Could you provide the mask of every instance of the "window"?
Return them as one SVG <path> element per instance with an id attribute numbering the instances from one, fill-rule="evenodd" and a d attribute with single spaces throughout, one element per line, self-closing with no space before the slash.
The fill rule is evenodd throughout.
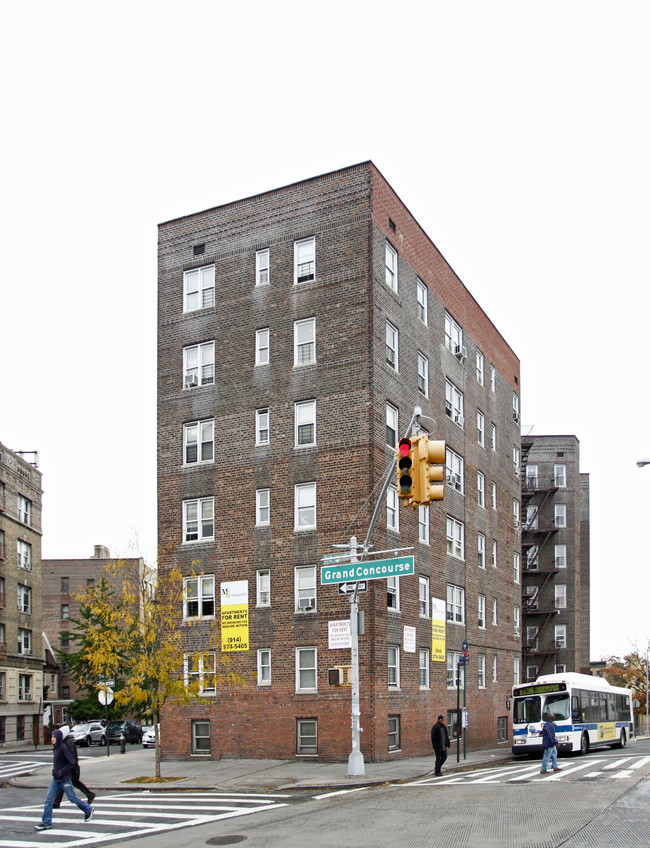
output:
<path id="1" fill-rule="evenodd" d="M 418 505 L 418 532 L 419 542 L 423 544 L 429 544 L 430 536 L 430 522 L 429 507 L 426 505 Z"/>
<path id="2" fill-rule="evenodd" d="M 492 540 L 492 551 L 491 564 L 493 568 L 497 568 L 498 562 L 498 544 L 496 540 Z"/>
<path id="3" fill-rule="evenodd" d="M 567 604 L 567 598 L 566 585 L 562 584 L 555 584 L 555 606 L 557 609 L 566 608 Z"/>
<path id="4" fill-rule="evenodd" d="M 478 654 L 478 688 L 486 688 L 486 658 L 484 654 Z"/>
<path id="5" fill-rule="evenodd" d="M 537 626 L 526 626 L 526 644 L 529 649 L 536 650 L 538 649 L 538 635 L 539 631 Z"/>
<path id="6" fill-rule="evenodd" d="M 520 472 L 520 449 L 516 446 L 513 445 L 512 455 L 514 471 L 518 478 Z"/>
<path id="7" fill-rule="evenodd" d="M 200 464 L 214 461 L 214 419 L 192 422 L 184 425 L 183 431 L 184 445 L 183 457 L 186 465 L 193 464 Z"/>
<path id="8" fill-rule="evenodd" d="M 566 509 L 566 505 L 562 504 L 556 504 L 554 510 L 554 519 L 556 527 L 563 528 L 567 526 Z"/>
<path id="9" fill-rule="evenodd" d="M 316 755 L 318 751 L 317 719 L 297 719 L 296 729 L 297 737 L 297 746 L 296 750 L 298 755 Z"/>
<path id="10" fill-rule="evenodd" d="M 268 407 L 256 410 L 255 415 L 255 443 L 257 446 L 269 444 L 270 440 L 270 415 Z"/>
<path id="11" fill-rule="evenodd" d="M 491 424 L 491 447 L 493 451 L 497 451 L 497 426 L 493 421 Z"/>
<path id="12" fill-rule="evenodd" d="M 400 688 L 400 665 L 399 646 L 389 645 L 388 648 L 387 660 L 388 672 L 388 684 L 389 688 Z"/>
<path id="13" fill-rule="evenodd" d="M 508 720 L 507 716 L 497 717 L 497 743 L 508 742 Z"/>
<path id="14" fill-rule="evenodd" d="M 271 686 L 271 649 L 258 649 L 257 654 L 257 686 Z"/>
<path id="15" fill-rule="evenodd" d="M 520 581 L 521 568 L 520 561 L 520 554 L 517 552 L 514 553 L 513 561 L 514 583 L 519 585 Z"/>
<path id="16" fill-rule="evenodd" d="M 477 442 L 480 447 L 485 447 L 485 417 L 483 413 L 479 410 L 477 410 Z"/>
<path id="17" fill-rule="evenodd" d="M 513 393 L 512 403 L 513 409 L 513 419 L 517 425 L 520 421 L 520 401 L 519 396 L 515 393 Z"/>
<path id="18" fill-rule="evenodd" d="M 69 619 L 69 605 L 67 604 L 61 604 L 61 620 L 65 620 Z"/>
<path id="19" fill-rule="evenodd" d="M 418 390 L 427 398 L 429 394 L 428 382 L 429 364 L 428 358 L 422 353 L 418 352 L 417 379 Z"/>
<path id="20" fill-rule="evenodd" d="M 420 689 L 429 689 L 429 649 L 419 649 L 419 673 Z"/>
<path id="21" fill-rule="evenodd" d="M 213 265 L 184 272 L 183 278 L 184 294 L 184 302 L 183 311 L 186 313 L 200 309 L 214 306 L 215 302 L 215 266 Z"/>
<path id="22" fill-rule="evenodd" d="M 61 631 L 60 636 L 60 647 L 63 649 L 69 648 L 70 640 L 69 632 L 65 631 Z"/>
<path id="23" fill-rule="evenodd" d="M 17 516 L 19 521 L 27 525 L 31 525 L 31 509 L 32 505 L 30 500 L 20 495 L 17 498 Z"/>
<path id="24" fill-rule="evenodd" d="M 300 647 L 296 649 L 296 692 L 313 692 L 317 691 L 317 649 L 314 647 Z"/>
<path id="25" fill-rule="evenodd" d="M 448 516 L 446 520 L 447 548 L 447 553 L 460 559 L 464 559 L 464 525 L 456 519 Z"/>
<path id="26" fill-rule="evenodd" d="M 429 617 L 429 590 L 430 582 L 429 577 L 423 576 L 419 576 L 419 616 Z"/>
<path id="27" fill-rule="evenodd" d="M 303 402 L 296 403 L 294 409 L 294 426 L 295 446 L 299 447 L 315 445 L 316 441 L 315 429 L 316 423 L 316 400 L 311 400 Z"/>
<path id="28" fill-rule="evenodd" d="M 183 350 L 183 372 L 184 388 L 189 389 L 204 385 L 214 384 L 214 341 L 187 347 Z"/>
<path id="29" fill-rule="evenodd" d="M 311 237 L 294 243 L 294 283 L 296 284 L 315 280 L 315 238 Z"/>
<path id="30" fill-rule="evenodd" d="M 526 511 L 526 529 L 538 529 L 538 506 L 534 505 L 532 506 L 527 506 Z"/>
<path id="31" fill-rule="evenodd" d="M 0 701 L 6 701 L 6 672 L 0 672 Z"/>
<path id="32" fill-rule="evenodd" d="M 62 594 L 69 594 L 69 577 L 61 577 L 60 582 L 60 590 Z"/>
<path id="33" fill-rule="evenodd" d="M 184 619 L 203 618 L 215 618 L 215 579 L 213 575 L 184 578 L 183 588 L 184 606 Z"/>
<path id="34" fill-rule="evenodd" d="M 419 319 L 426 325 L 428 324 L 428 290 L 424 283 L 418 278 L 416 283 L 417 301 L 417 310 Z"/>
<path id="35" fill-rule="evenodd" d="M 516 530 L 520 527 L 520 503 L 518 499 L 513 499 L 513 525 Z"/>
<path id="36" fill-rule="evenodd" d="M 396 532 L 399 532 L 399 500 L 396 487 L 391 485 L 388 489 L 386 498 L 387 510 L 387 528 Z"/>
<path id="37" fill-rule="evenodd" d="M 256 526 L 268 526 L 270 523 L 270 488 L 265 488 L 256 490 Z"/>
<path id="38" fill-rule="evenodd" d="M 386 241 L 385 250 L 385 264 L 386 268 L 385 273 L 385 277 L 386 285 L 392 290 L 396 292 L 398 291 L 398 256 L 397 251 Z"/>
<path id="39" fill-rule="evenodd" d="M 31 588 L 21 584 L 17 584 L 17 611 L 20 613 L 31 614 Z"/>
<path id="40" fill-rule="evenodd" d="M 480 470 L 477 474 L 477 495 L 478 505 L 483 508 L 485 508 L 485 476 Z"/>
<path id="41" fill-rule="evenodd" d="M 23 568 L 27 570 L 31 570 L 31 544 L 19 539 L 17 542 L 17 563 L 18 567 Z"/>
<path id="42" fill-rule="evenodd" d="M 567 630 L 566 625 L 555 625 L 555 644 L 557 648 L 562 648 L 566 647 L 567 643 Z"/>
<path id="43" fill-rule="evenodd" d="M 520 658 L 514 658 L 513 665 L 513 685 L 517 685 L 521 682 L 520 677 Z"/>
<path id="44" fill-rule="evenodd" d="M 386 360 L 390 367 L 392 367 L 396 372 L 398 369 L 398 329 L 388 321 L 386 323 Z"/>
<path id="45" fill-rule="evenodd" d="M 24 674 L 19 674 L 18 679 L 19 684 L 18 689 L 18 701 L 32 701 L 32 675 Z"/>
<path id="46" fill-rule="evenodd" d="M 400 731 L 400 715 L 388 715 L 388 750 L 391 751 L 399 750 L 401 748 Z"/>
<path id="47" fill-rule="evenodd" d="M 531 545 L 526 551 L 526 566 L 527 570 L 537 570 L 538 566 L 538 561 L 539 545 Z"/>
<path id="48" fill-rule="evenodd" d="M 497 489 L 496 482 L 492 481 L 491 484 L 491 497 L 492 509 L 495 510 L 497 509 Z"/>
<path id="49" fill-rule="evenodd" d="M 459 492 L 464 493 L 464 459 L 454 451 L 447 447 L 446 452 L 446 475 L 447 483 Z"/>
<path id="50" fill-rule="evenodd" d="M 478 597 L 478 623 L 479 629 L 486 629 L 486 600 L 485 595 L 479 594 Z"/>
<path id="51" fill-rule="evenodd" d="M 216 653 L 212 652 L 200 653 L 189 654 L 185 656 L 185 684 L 198 684 L 198 693 L 202 695 L 216 694 Z"/>
<path id="52" fill-rule="evenodd" d="M 526 667 L 527 680 L 532 681 L 536 680 L 538 675 L 538 666 L 535 664 L 528 664 Z"/>
<path id="53" fill-rule="evenodd" d="M 556 464 L 554 467 L 554 480 L 555 486 L 562 488 L 566 487 L 566 466 Z"/>
<path id="54" fill-rule="evenodd" d="M 270 251 L 268 248 L 256 251 L 256 286 L 268 285 L 270 282 Z"/>
<path id="55" fill-rule="evenodd" d="M 309 318 L 294 322 L 294 367 L 311 364 L 316 361 L 315 336 L 315 332 L 316 318 Z"/>
<path id="56" fill-rule="evenodd" d="M 447 586 L 447 621 L 451 623 L 464 624 L 465 619 L 464 615 L 465 593 L 463 588 L 449 584 Z"/>
<path id="57" fill-rule="evenodd" d="M 212 540 L 214 536 L 214 497 L 183 501 L 183 539 L 184 543 Z"/>
<path id="58" fill-rule="evenodd" d="M 294 568 L 294 595 L 295 611 L 312 611 L 316 609 L 316 566 L 299 566 Z"/>
<path id="59" fill-rule="evenodd" d="M 484 386 L 485 384 L 485 373 L 484 356 L 481 351 L 477 349 L 476 354 L 476 378 L 479 385 Z"/>
<path id="60" fill-rule="evenodd" d="M 492 622 L 493 626 L 498 626 L 498 603 L 496 598 L 493 598 L 492 603 Z"/>
<path id="61" fill-rule="evenodd" d="M 270 357 L 270 332 L 269 328 L 264 328 L 256 330 L 255 343 L 255 366 L 261 366 L 268 365 Z"/>
<path id="62" fill-rule="evenodd" d="M 270 569 L 259 569 L 256 574 L 256 588 L 257 606 L 270 606 Z"/>
<path id="63" fill-rule="evenodd" d="M 492 661 L 492 682 L 498 682 L 498 663 L 497 656 L 493 654 Z"/>
<path id="64" fill-rule="evenodd" d="M 486 538 L 484 534 L 478 533 L 477 551 L 478 555 L 478 567 L 482 569 L 486 569 Z"/>
<path id="65" fill-rule="evenodd" d="M 513 611 L 513 627 L 515 636 L 520 636 L 521 631 L 520 628 L 520 607 L 517 605 L 515 605 Z"/>
<path id="66" fill-rule="evenodd" d="M 464 426 L 464 416 L 463 411 L 464 409 L 463 396 L 462 392 L 450 381 L 446 380 L 446 414 L 454 421 L 462 427 Z"/>
<path id="67" fill-rule="evenodd" d="M 206 755 L 210 753 L 210 722 L 202 720 L 192 720 L 191 726 L 192 734 L 192 753 Z"/>
<path id="68" fill-rule="evenodd" d="M 558 674 L 562 674 L 566 673 L 566 664 L 555 664 L 555 673 Z"/>
<path id="69" fill-rule="evenodd" d="M 464 686 L 465 674 L 465 670 L 464 666 L 459 666 L 459 660 L 461 656 L 461 652 L 447 652 L 447 689 L 455 688 L 459 685 L 462 689 Z"/>
<path id="70" fill-rule="evenodd" d="M 457 356 L 463 355 L 463 332 L 460 326 L 451 316 L 449 313 L 445 312 L 444 322 L 445 330 L 445 346 L 453 353 Z"/>
<path id="71" fill-rule="evenodd" d="M 25 629 L 19 627 L 17 631 L 17 654 L 32 655 L 32 634 L 31 630 Z"/>
<path id="72" fill-rule="evenodd" d="M 5 559 L 5 534 L 4 530 L 0 529 L 0 559 Z"/>
<path id="73" fill-rule="evenodd" d="M 496 393 L 496 369 L 494 365 L 490 365 L 490 385 L 492 393 Z"/>
<path id="74" fill-rule="evenodd" d="M 389 576 L 387 579 L 387 609 L 400 610 L 400 591 L 399 577 L 395 576 Z"/>
<path id="75" fill-rule="evenodd" d="M 386 437 L 387 443 L 391 448 L 395 448 L 397 445 L 398 421 L 398 410 L 388 402 L 386 405 Z"/>
<path id="76" fill-rule="evenodd" d="M 525 481 L 527 489 L 533 489 L 537 488 L 538 484 L 538 467 L 535 463 L 531 465 L 527 465 L 526 468 Z"/>
<path id="77" fill-rule="evenodd" d="M 5 609 L 5 578 L 0 576 L 0 609 Z"/>
<path id="78" fill-rule="evenodd" d="M 316 529 L 316 482 L 300 484 L 294 486 L 294 531 Z"/>
<path id="79" fill-rule="evenodd" d="M 554 563 L 556 568 L 566 568 L 567 561 L 566 554 L 566 544 L 555 544 L 555 550 Z"/>

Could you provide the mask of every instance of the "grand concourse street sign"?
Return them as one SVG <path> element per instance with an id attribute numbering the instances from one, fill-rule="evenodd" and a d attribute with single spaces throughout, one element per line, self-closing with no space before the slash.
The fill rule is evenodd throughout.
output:
<path id="1" fill-rule="evenodd" d="M 321 567 L 321 584 L 326 585 L 352 581 L 378 579 L 384 579 L 389 577 L 410 575 L 414 574 L 414 555 L 389 559 L 373 561 L 338 563 L 327 564 Z"/>

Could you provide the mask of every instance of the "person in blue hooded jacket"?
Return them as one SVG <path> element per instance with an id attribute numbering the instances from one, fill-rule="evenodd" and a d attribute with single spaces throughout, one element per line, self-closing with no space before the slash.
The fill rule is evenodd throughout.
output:
<path id="1" fill-rule="evenodd" d="M 50 830 L 52 826 L 52 815 L 53 803 L 59 791 L 63 792 L 71 803 L 75 804 L 84 812 L 84 821 L 88 822 L 93 816 L 93 807 L 80 799 L 75 795 L 72 783 L 72 777 L 75 763 L 74 758 L 63 741 L 63 736 L 60 730 L 55 730 L 52 734 L 51 740 L 53 747 L 53 761 L 52 780 L 46 798 L 41 823 L 35 826 L 38 831 Z"/>
<path id="2" fill-rule="evenodd" d="M 559 771 L 562 769 L 558 765 L 557 758 L 556 735 L 555 736 L 554 714 L 549 712 L 547 715 L 547 720 L 544 724 L 542 730 L 542 739 L 543 755 L 541 769 L 542 775 L 547 773 L 548 764 L 550 759 L 553 771 Z"/>

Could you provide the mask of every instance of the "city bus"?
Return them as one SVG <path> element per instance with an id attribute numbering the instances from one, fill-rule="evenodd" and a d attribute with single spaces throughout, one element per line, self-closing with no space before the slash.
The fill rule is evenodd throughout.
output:
<path id="1" fill-rule="evenodd" d="M 542 753 L 542 726 L 549 712 L 554 714 L 558 752 L 577 752 L 584 754 L 593 748 L 605 746 L 623 748 L 634 735 L 634 716 L 632 706 L 632 693 L 630 689 L 613 686 L 603 678 L 575 673 L 562 673 L 541 676 L 534 682 L 513 687 L 513 742 L 512 751 L 514 755 Z"/>

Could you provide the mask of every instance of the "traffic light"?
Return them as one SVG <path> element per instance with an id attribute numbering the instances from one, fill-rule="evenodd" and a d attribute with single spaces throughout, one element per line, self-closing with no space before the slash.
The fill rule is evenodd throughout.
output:
<path id="1" fill-rule="evenodd" d="M 414 455 L 414 448 L 409 438 L 403 438 L 400 441 L 396 450 L 396 458 L 397 490 L 399 498 L 408 504 L 413 495 L 413 483 L 412 470 Z"/>
<path id="2" fill-rule="evenodd" d="M 441 440 L 429 441 L 428 435 L 422 435 L 415 440 L 414 469 L 412 475 L 414 479 L 413 488 L 414 492 L 412 504 L 428 505 L 432 501 L 444 499 L 444 486 L 446 458 L 446 442 Z"/>

